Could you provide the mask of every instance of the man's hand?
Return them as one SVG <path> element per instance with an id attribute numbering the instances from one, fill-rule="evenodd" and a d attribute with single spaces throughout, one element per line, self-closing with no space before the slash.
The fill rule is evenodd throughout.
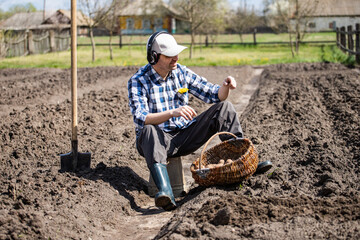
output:
<path id="1" fill-rule="evenodd" d="M 195 110 L 189 106 L 180 106 L 180 107 L 173 110 L 171 114 L 172 117 L 178 117 L 182 116 L 183 117 L 187 120 L 192 120 L 197 114 Z"/>
<path id="2" fill-rule="evenodd" d="M 175 109 L 157 113 L 150 113 L 146 116 L 145 123 L 146 124 L 158 125 L 168 120 L 173 117 L 178 117 L 182 116 L 183 117 L 187 120 L 191 120 L 197 115 L 196 111 L 192 108 L 188 106 L 182 106 L 180 107 Z"/>
<path id="3" fill-rule="evenodd" d="M 235 79 L 231 76 L 228 76 L 223 82 L 223 83 L 219 90 L 218 95 L 219 99 L 222 101 L 226 100 L 229 95 L 230 90 L 234 90 L 236 87 L 236 83 Z"/>
<path id="4" fill-rule="evenodd" d="M 224 80 L 223 85 L 223 86 L 228 87 L 232 90 L 236 88 L 236 83 L 235 79 L 231 76 L 229 76 Z"/>

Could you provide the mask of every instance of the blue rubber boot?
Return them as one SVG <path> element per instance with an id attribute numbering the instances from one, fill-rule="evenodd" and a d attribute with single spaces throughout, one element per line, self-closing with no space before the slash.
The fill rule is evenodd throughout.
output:
<path id="1" fill-rule="evenodd" d="M 168 211 L 172 210 L 176 208 L 176 204 L 172 190 L 167 170 L 166 165 L 160 163 L 156 163 L 150 168 L 150 172 L 155 183 L 159 191 L 155 196 L 155 204 L 157 207 L 161 207 L 165 210 Z"/>

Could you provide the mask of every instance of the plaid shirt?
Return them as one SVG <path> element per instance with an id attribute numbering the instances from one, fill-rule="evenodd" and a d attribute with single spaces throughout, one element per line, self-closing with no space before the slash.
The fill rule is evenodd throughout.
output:
<path id="1" fill-rule="evenodd" d="M 177 64 L 177 69 L 171 71 L 166 80 L 163 80 L 161 76 L 157 73 L 151 65 L 147 64 L 138 70 L 138 72 L 132 76 L 128 82 L 128 89 L 129 105 L 136 128 L 137 133 L 143 128 L 146 117 L 149 113 L 156 113 L 177 108 L 181 106 L 188 105 L 189 97 L 189 93 L 202 100 L 207 103 L 214 103 L 219 102 L 218 93 L 220 86 L 209 82 L 204 78 L 196 74 L 186 67 L 179 64 Z M 158 125 L 162 129 L 166 132 L 177 130 L 189 126 L 192 122 L 196 121 L 196 117 L 191 121 L 181 117 L 172 117 L 167 121 Z M 182 94 L 177 91 L 181 88 L 189 88 L 188 92 L 182 93 Z"/>

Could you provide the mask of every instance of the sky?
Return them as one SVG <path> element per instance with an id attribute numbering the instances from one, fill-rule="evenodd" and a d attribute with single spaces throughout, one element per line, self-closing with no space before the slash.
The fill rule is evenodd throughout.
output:
<path id="1" fill-rule="evenodd" d="M 20 4 L 24 5 L 28 3 L 32 3 L 38 10 L 43 10 L 44 6 L 44 0 L 0 0 L 0 8 L 5 11 L 7 11 L 11 6 L 15 5 Z M 70 9 L 71 0 L 48 0 L 46 1 L 45 2 L 45 9 L 48 10 L 69 9 Z M 252 9 L 252 5 L 256 11 L 261 11 L 263 3 L 262 5 L 263 0 L 228 0 L 232 6 L 236 7 L 239 6 L 240 2 L 242 2 L 243 6 L 245 1 L 248 8 Z"/>

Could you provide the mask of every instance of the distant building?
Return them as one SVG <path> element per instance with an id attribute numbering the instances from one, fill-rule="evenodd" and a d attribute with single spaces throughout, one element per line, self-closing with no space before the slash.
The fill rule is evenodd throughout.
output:
<path id="1" fill-rule="evenodd" d="M 310 0 L 299 0 L 300 4 L 308 3 L 307 7 L 314 7 L 309 9 L 309 12 L 305 13 L 308 21 L 306 27 L 306 31 L 314 32 L 327 31 L 334 31 L 338 27 L 353 25 L 360 22 L 360 0 L 317 0 L 318 3 L 316 5 L 316 1 Z M 267 9 L 269 16 L 276 15 L 278 7 L 280 7 L 281 11 L 288 12 L 292 12 L 294 17 L 296 11 L 294 1 L 290 2 L 286 0 L 277 0 L 277 2 L 270 5 Z M 292 18 L 291 22 L 294 26 L 296 20 Z M 277 23 L 271 21 L 270 24 L 272 26 Z M 303 28 L 306 26 L 300 26 Z M 305 14 L 300 14 L 303 16 Z"/>
<path id="2" fill-rule="evenodd" d="M 71 11 L 69 10 L 65 10 L 59 9 L 61 10 L 58 10 L 50 16 L 44 21 L 43 20 L 42 25 L 48 25 L 61 26 L 66 25 L 70 27 L 71 23 Z M 77 16 L 77 20 L 78 34 L 81 35 L 87 35 L 89 32 L 89 28 L 88 26 L 93 24 L 93 20 L 88 17 L 80 11 L 77 11 L 76 18 Z"/>
<path id="3" fill-rule="evenodd" d="M 355 26 L 356 23 L 360 23 L 360 0 L 320 0 L 316 11 L 309 16 L 311 19 L 307 27 L 308 31 L 318 32 L 319 31 L 329 31 L 334 30 L 338 27 L 346 26 L 350 25 Z"/>
<path id="4" fill-rule="evenodd" d="M 25 30 L 38 28 L 42 23 L 44 20 L 44 13 L 39 11 L 37 12 L 31 12 L 17 13 L 13 15 L 7 19 L 2 22 L 1 21 L 0 28 L 2 30 L 23 31 Z M 46 12 L 45 14 L 45 18 L 49 17 L 53 12 Z"/>
<path id="5" fill-rule="evenodd" d="M 7 50 L 1 54 L 8 57 L 21 56 L 32 54 L 36 54 L 49 52 L 62 51 L 69 49 L 70 45 L 70 39 L 71 17 L 70 11 L 62 10 L 57 10 L 59 11 L 48 13 L 39 12 L 25 13 L 19 13 L 15 14 L 0 24 L 0 31 L 4 32 L 5 40 L 5 46 Z M 88 34 L 88 26 L 91 20 L 79 11 L 77 13 L 77 20 L 78 34 Z"/>
<path id="6" fill-rule="evenodd" d="M 46 12 L 44 17 L 44 12 L 17 13 L 0 23 L 0 30 L 19 32 L 23 32 L 28 30 L 37 31 L 49 29 L 54 29 L 59 30 L 70 29 L 71 23 L 71 12 L 66 10 L 58 10 L 55 12 Z M 77 13 L 77 18 L 78 34 L 88 34 L 88 22 L 92 21 L 79 10 Z"/>
<path id="7" fill-rule="evenodd" d="M 118 12 L 119 20 L 119 31 L 121 31 L 121 34 L 150 34 L 156 31 L 166 31 L 170 33 L 175 33 L 184 32 L 184 25 L 179 19 L 180 14 L 176 10 L 172 8 L 161 0 L 132 0 L 128 6 Z"/>

